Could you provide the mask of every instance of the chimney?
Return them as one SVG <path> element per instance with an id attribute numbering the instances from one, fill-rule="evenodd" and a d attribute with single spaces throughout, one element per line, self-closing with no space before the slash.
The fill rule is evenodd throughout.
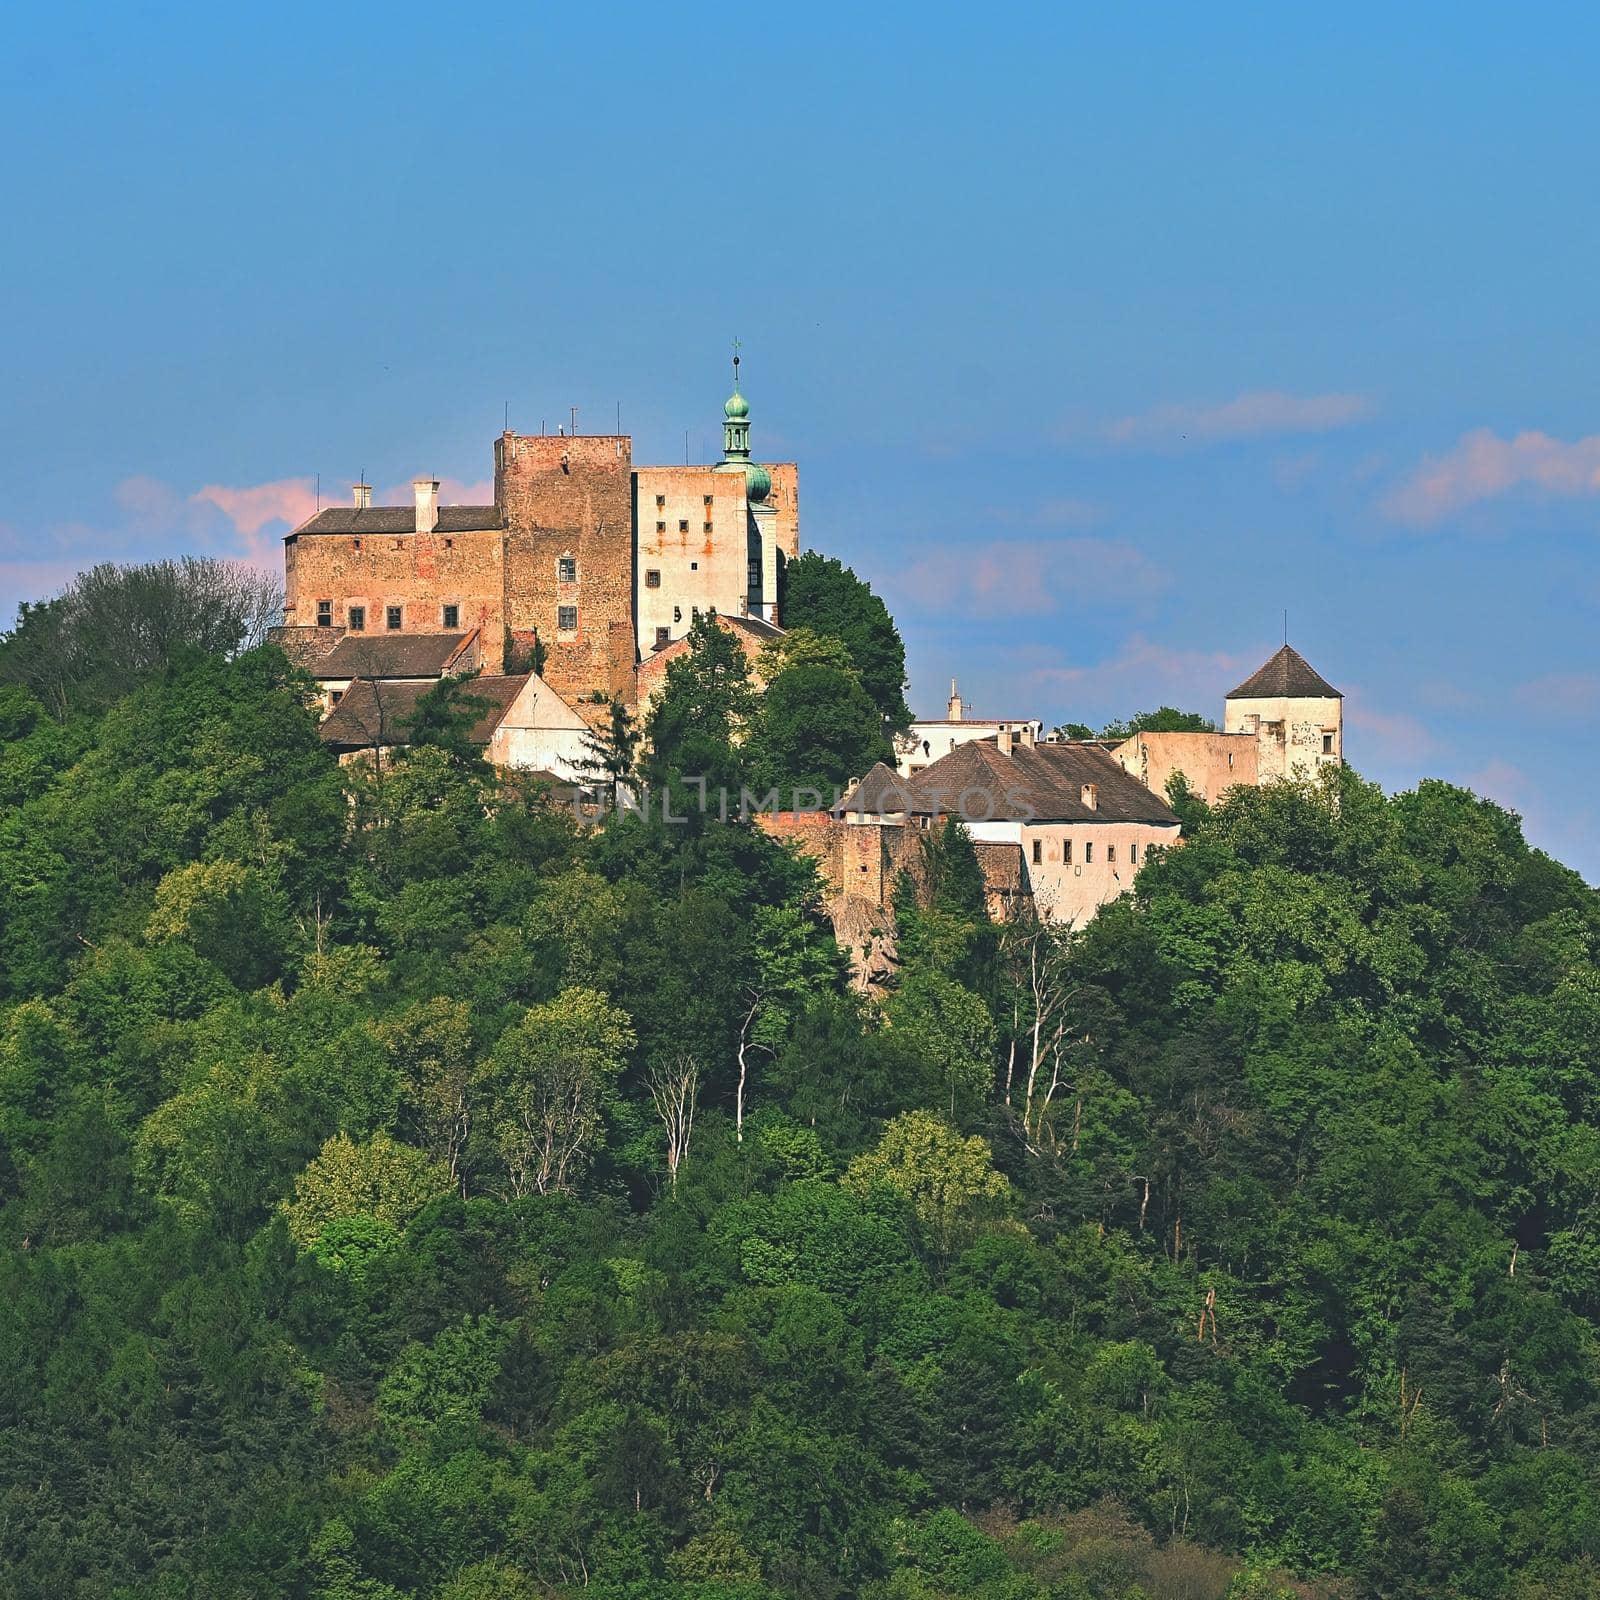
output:
<path id="1" fill-rule="evenodd" d="M 1001 755 L 1010 757 L 1012 753 L 1012 734 L 1009 725 L 1002 724 L 997 736 L 998 747 Z"/>
<path id="2" fill-rule="evenodd" d="M 358 510 L 371 508 L 371 486 L 363 482 L 353 486 L 354 506 Z"/>
<path id="3" fill-rule="evenodd" d="M 963 712 L 962 702 L 957 689 L 956 679 L 952 678 L 951 683 L 951 691 L 947 706 L 947 719 L 953 722 L 958 722 L 962 720 Z"/>
<path id="4" fill-rule="evenodd" d="M 415 501 L 415 531 L 419 533 L 432 533 L 437 526 L 438 518 L 437 496 L 440 485 L 439 481 L 430 477 L 419 477 L 413 481 Z"/>
<path id="5" fill-rule="evenodd" d="M 1034 725 L 1030 722 L 1025 722 L 1019 726 L 1019 737 L 1022 748 L 1031 750 L 1034 746 L 1035 740 Z"/>
<path id="6" fill-rule="evenodd" d="M 1098 785 L 1094 783 L 1086 783 L 1081 786 L 1081 802 L 1086 809 L 1095 812 L 1098 808 Z"/>

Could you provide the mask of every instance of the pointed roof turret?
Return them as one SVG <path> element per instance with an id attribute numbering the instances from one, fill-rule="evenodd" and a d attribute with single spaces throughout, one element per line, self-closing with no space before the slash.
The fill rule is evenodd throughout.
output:
<path id="1" fill-rule="evenodd" d="M 1342 694 L 1317 673 L 1297 651 L 1286 643 L 1258 670 L 1227 695 L 1226 699 L 1317 698 L 1342 698 Z"/>
<path id="2" fill-rule="evenodd" d="M 766 468 L 751 461 L 749 445 L 749 406 L 739 387 L 740 346 L 736 339 L 733 360 L 733 392 L 724 405 L 724 453 L 715 470 L 728 472 L 741 471 L 745 474 L 747 500 L 758 505 L 766 500 L 771 490 L 771 478 Z"/>

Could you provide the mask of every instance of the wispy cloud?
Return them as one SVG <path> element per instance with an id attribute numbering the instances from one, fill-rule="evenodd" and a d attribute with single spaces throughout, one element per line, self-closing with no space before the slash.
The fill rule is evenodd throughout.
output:
<path id="1" fill-rule="evenodd" d="M 927 550 L 895 585 L 921 608 L 936 611 L 958 610 L 979 616 L 1048 615 L 1078 602 L 1102 609 L 1116 603 L 1131 607 L 1148 602 L 1170 585 L 1169 575 L 1132 546 L 1096 538 L 1070 538 L 1055 540 L 999 540 Z"/>
<path id="2" fill-rule="evenodd" d="M 1406 712 L 1379 709 L 1370 703 L 1364 691 L 1355 687 L 1346 693 L 1344 713 L 1350 732 L 1346 735 L 1346 752 L 1358 769 L 1373 759 L 1383 763 L 1413 766 L 1423 758 L 1435 755 L 1442 748 L 1439 739 L 1421 720 Z"/>
<path id="3" fill-rule="evenodd" d="M 1600 712 L 1600 674 L 1580 673 L 1546 675 L 1520 684 L 1513 690 L 1512 699 L 1523 714 L 1542 719 L 1585 719 Z"/>
<path id="4" fill-rule="evenodd" d="M 207 484 L 190 497 L 194 503 L 210 503 L 220 509 L 244 538 L 250 541 L 270 523 L 278 522 L 294 527 L 315 513 L 318 503 L 315 481 L 310 477 L 298 477 L 242 486 Z"/>
<path id="5" fill-rule="evenodd" d="M 1169 447 L 1181 443 L 1212 443 L 1277 435 L 1322 434 L 1351 426 L 1373 415 L 1371 399 L 1357 393 L 1292 394 L 1284 391 L 1264 390 L 1243 393 L 1230 400 L 1216 404 L 1186 403 L 1164 405 L 1114 421 L 1105 430 L 1105 437 L 1117 444 Z"/>
<path id="6" fill-rule="evenodd" d="M 1467 432 L 1448 453 L 1427 457 L 1384 502 L 1384 510 L 1397 520 L 1425 527 L 1472 506 L 1526 487 L 1559 498 L 1600 493 L 1600 434 L 1566 442 L 1539 431 L 1526 431 L 1509 438 L 1501 437 L 1486 427 Z"/>
<path id="7" fill-rule="evenodd" d="M 1121 715 L 1166 702 L 1217 717 L 1224 694 L 1258 660 L 1227 651 L 1197 651 L 1168 648 L 1137 633 L 1130 636 L 1113 657 L 1089 664 L 1064 664 L 1054 652 L 1030 651 L 1021 653 L 1017 678 L 1042 693 L 1071 694 L 1071 709 L 1087 721 L 1095 721 L 1101 713 Z"/>

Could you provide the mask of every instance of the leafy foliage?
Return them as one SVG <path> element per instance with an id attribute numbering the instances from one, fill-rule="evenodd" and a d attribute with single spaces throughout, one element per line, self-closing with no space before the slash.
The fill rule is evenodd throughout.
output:
<path id="1" fill-rule="evenodd" d="M 539 791 L 431 741 L 378 766 L 338 769 L 322 750 L 301 681 L 269 650 L 174 660 L 109 706 L 61 717 L 15 686 L 0 697 L 0 1390 L 0 1539 L 8 1594 L 95 1600 L 204 1594 L 301 1600 L 511 1600 L 582 1592 L 606 1600 L 863 1600 L 1446 1596 L 1490 1600 L 1593 1594 L 1599 1556 L 1600 909 L 1579 879 L 1527 846 L 1510 814 L 1444 783 L 1389 798 L 1352 776 L 1238 792 L 1189 813 L 1186 837 L 1081 934 L 987 923 L 972 843 L 958 827 L 933 835 L 920 887 L 902 884 L 899 981 L 881 1007 L 848 991 L 808 867 L 749 825 L 617 817 L 583 832 Z M 656 758 L 682 773 L 758 738 L 743 655 L 701 628 L 654 726 Z M 783 672 L 846 669 L 814 646 Z"/>

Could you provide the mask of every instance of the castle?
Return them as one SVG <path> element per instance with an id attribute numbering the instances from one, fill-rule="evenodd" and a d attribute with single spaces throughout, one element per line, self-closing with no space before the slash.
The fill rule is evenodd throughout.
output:
<path id="1" fill-rule="evenodd" d="M 712 612 L 753 662 L 782 631 L 778 606 L 785 563 L 799 553 L 798 467 L 751 459 L 749 414 L 735 355 L 733 392 L 725 404 L 723 457 L 711 466 L 635 466 L 628 435 L 503 434 L 495 442 L 494 504 L 442 507 L 435 478 L 415 480 L 413 506 L 373 506 L 365 483 L 356 485 L 352 506 L 319 512 L 285 537 L 285 646 L 323 686 L 323 739 L 345 756 L 401 743 L 415 702 L 440 678 L 471 673 L 483 713 L 471 734 L 494 762 L 571 783 L 586 771 L 586 733 L 609 716 L 609 699 L 644 711 L 697 616 Z M 763 816 L 762 825 L 818 859 L 836 929 L 852 948 L 881 921 L 898 871 L 919 871 L 922 839 L 943 815 L 962 818 L 975 842 L 995 915 L 1028 908 L 1047 920 L 1081 925 L 1129 887 L 1148 850 L 1176 843 L 1181 825 L 1166 796 L 1179 773 L 1190 793 L 1214 801 L 1230 787 L 1312 774 L 1343 761 L 1342 696 L 1287 644 L 1226 697 L 1222 732 L 1137 732 L 1122 741 L 1047 738 L 1037 717 L 973 718 L 952 682 L 945 718 L 914 721 L 896 745 L 897 769 L 875 766 L 833 812 Z"/>
<path id="2" fill-rule="evenodd" d="M 285 643 L 312 667 L 341 643 L 426 635 L 475 636 L 477 665 L 486 676 L 505 675 L 536 659 L 548 687 L 572 703 L 609 695 L 636 704 L 639 664 L 681 638 L 703 610 L 776 628 L 784 563 L 799 552 L 798 471 L 794 463 L 760 464 L 751 458 L 749 406 L 740 389 L 736 355 L 733 392 L 724 407 L 722 458 L 714 465 L 636 466 L 628 435 L 523 435 L 507 430 L 494 443 L 494 504 L 440 505 L 437 479 L 417 478 L 412 506 L 374 506 L 366 484 L 355 485 L 352 505 L 320 511 L 285 539 Z M 380 663 L 391 653 L 370 644 L 358 654 Z"/>

